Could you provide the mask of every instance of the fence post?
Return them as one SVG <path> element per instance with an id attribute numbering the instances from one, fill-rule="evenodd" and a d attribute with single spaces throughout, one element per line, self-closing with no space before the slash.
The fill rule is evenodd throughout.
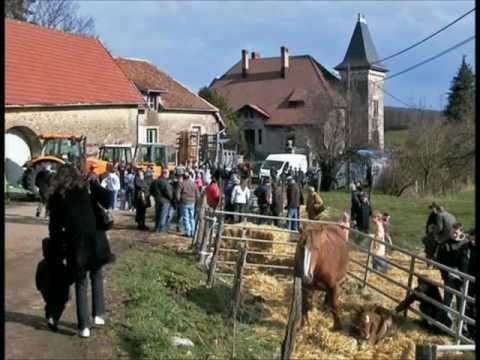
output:
<path id="1" fill-rule="evenodd" d="M 203 230 L 205 223 L 205 216 L 207 207 L 206 204 L 206 194 L 207 193 L 203 192 L 200 198 L 199 202 L 200 202 L 194 231 L 194 235 L 192 241 L 192 247 L 196 250 L 200 249 L 199 248 L 198 244 L 199 240 L 199 236 L 203 235 Z"/>
<path id="2" fill-rule="evenodd" d="M 218 231 L 216 235 L 217 235 L 215 241 L 214 250 L 212 258 L 210 265 L 208 276 L 207 283 L 209 287 L 212 287 L 214 282 L 216 267 L 216 263 L 218 258 L 224 224 L 224 219 L 223 214 L 218 225 Z"/>
<path id="3" fill-rule="evenodd" d="M 369 265 L 372 252 L 373 245 L 374 243 L 374 238 L 373 240 L 370 236 L 369 239 L 369 243 L 367 257 L 366 262 L 365 271 L 362 288 L 365 289 L 367 282 L 367 280 Z"/>
<path id="4" fill-rule="evenodd" d="M 196 250 L 200 252 L 201 251 L 203 250 L 208 231 L 211 226 L 213 222 L 213 220 L 209 220 L 205 218 L 210 217 L 212 216 L 210 211 L 208 210 L 207 209 L 203 215 L 203 220 L 201 229 L 199 229 L 198 237 L 196 244 Z"/>
<path id="5" fill-rule="evenodd" d="M 302 305 L 302 278 L 295 275 L 293 286 L 292 300 L 291 302 L 285 336 L 282 344 L 281 353 L 281 359 L 286 360 L 290 359 L 291 354 L 293 351 L 295 343 L 295 339 L 299 321 L 301 317 Z"/>
<path id="6" fill-rule="evenodd" d="M 468 279 L 463 279 L 462 290 L 460 307 L 459 311 L 459 315 L 457 319 L 456 339 L 456 343 L 460 345 L 460 336 L 462 335 L 463 321 L 464 323 L 463 317 L 465 314 L 466 302 L 466 298 L 468 293 L 469 281 Z"/>
<path id="7" fill-rule="evenodd" d="M 437 352 L 436 345 L 428 344 L 417 344 L 415 350 L 415 360 L 436 360 L 437 356 Z"/>
<path id="8" fill-rule="evenodd" d="M 409 269 L 408 288 L 406 294 L 406 296 L 410 295 L 412 286 L 414 269 L 415 267 L 415 256 L 411 256 L 410 266 Z M 408 312 L 408 306 L 404 311 L 403 313 L 404 317 L 406 317 Z"/>
<path id="9" fill-rule="evenodd" d="M 233 297 L 232 302 L 233 306 L 232 311 L 233 321 L 236 321 L 237 313 L 240 302 L 242 281 L 246 260 L 248 254 L 248 250 L 246 244 L 242 244 L 236 266 L 235 278 L 234 280 Z"/>
<path id="10" fill-rule="evenodd" d="M 236 328 L 236 324 L 237 314 L 240 302 L 242 281 L 243 273 L 245 265 L 248 252 L 247 246 L 244 242 L 241 246 L 240 253 L 237 261 L 236 268 L 234 283 L 232 303 L 232 312 L 233 330 L 232 353 L 232 358 L 235 359 L 235 346 Z M 242 228 L 242 234 L 244 231 Z"/>
<path id="11" fill-rule="evenodd" d="M 204 232 L 199 247 L 200 259 L 200 263 L 202 264 L 206 264 L 207 255 L 207 251 L 209 247 L 211 242 L 210 239 L 211 234 L 211 230 L 214 229 L 216 222 L 215 217 L 214 220 L 206 221 L 205 220 Z"/>

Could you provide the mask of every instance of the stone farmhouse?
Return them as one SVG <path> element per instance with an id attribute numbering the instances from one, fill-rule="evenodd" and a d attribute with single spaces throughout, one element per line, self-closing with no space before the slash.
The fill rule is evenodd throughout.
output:
<path id="1" fill-rule="evenodd" d="M 126 58 L 117 58 L 116 62 L 141 93 L 147 105 L 145 110 L 140 110 L 138 129 L 138 143 L 157 143 L 175 145 L 178 132 L 187 130 L 200 135 L 215 135 L 225 126 L 218 109 L 181 84 L 151 63 L 145 60 Z"/>
<path id="2" fill-rule="evenodd" d="M 307 130 L 316 122 L 328 117 L 333 108 L 323 108 L 321 98 L 344 99 L 334 103 L 346 109 L 345 93 L 344 89 L 349 75 L 352 92 L 355 96 L 356 104 L 351 121 L 353 145 L 383 150 L 384 120 L 383 79 L 387 70 L 378 60 L 378 56 L 364 17 L 359 15 L 344 60 L 334 68 L 340 73 L 340 78 L 330 72 L 310 55 L 291 56 L 287 48 L 282 45 L 279 57 L 262 58 L 258 52 L 250 53 L 244 49 L 240 60 L 223 75 L 212 81 L 209 88 L 216 91 L 226 99 L 236 113 L 238 125 L 243 131 L 249 150 L 249 158 L 261 158 L 271 153 L 282 153 L 290 150 L 293 144 L 296 152 L 309 153 L 309 145 L 305 136 L 297 136 L 303 131 Z"/>
<path id="3" fill-rule="evenodd" d="M 96 38 L 65 33 L 6 18 L 5 23 L 6 40 L 5 51 L 5 127 L 6 145 L 5 160 L 7 173 L 14 174 L 13 178 L 21 176 L 21 167 L 25 161 L 40 152 L 40 143 L 37 136 L 46 133 L 68 133 L 87 136 L 87 153 L 94 154 L 99 146 L 106 143 L 135 143 L 137 135 L 138 108 L 143 106 L 144 99 L 100 42 Z"/>

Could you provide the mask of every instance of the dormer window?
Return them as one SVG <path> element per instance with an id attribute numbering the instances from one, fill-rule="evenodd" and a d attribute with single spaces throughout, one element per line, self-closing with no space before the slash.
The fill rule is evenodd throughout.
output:
<path id="1" fill-rule="evenodd" d="M 149 93 L 147 96 L 147 100 L 148 106 L 150 110 L 157 111 L 158 109 L 158 98 L 160 96 L 156 93 Z"/>
<path id="2" fill-rule="evenodd" d="M 305 104 L 305 100 L 307 96 L 306 90 L 302 89 L 295 89 L 290 95 L 288 99 L 288 107 L 291 108 L 296 108 L 303 107 Z"/>
<path id="3" fill-rule="evenodd" d="M 291 108 L 296 108 L 303 107 L 305 104 L 306 103 L 302 100 L 297 100 L 293 101 L 289 101 L 288 103 L 288 107 Z"/>

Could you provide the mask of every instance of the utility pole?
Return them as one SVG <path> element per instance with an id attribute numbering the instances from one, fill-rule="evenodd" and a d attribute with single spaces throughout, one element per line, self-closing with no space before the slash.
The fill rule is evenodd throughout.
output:
<path id="1" fill-rule="evenodd" d="M 347 110 L 345 116 L 346 134 L 346 138 L 345 145 L 347 152 L 347 189 L 351 182 L 351 161 L 350 157 L 351 157 L 350 151 L 351 147 L 351 83 L 350 64 L 347 64 L 346 83 L 346 92 Z"/>

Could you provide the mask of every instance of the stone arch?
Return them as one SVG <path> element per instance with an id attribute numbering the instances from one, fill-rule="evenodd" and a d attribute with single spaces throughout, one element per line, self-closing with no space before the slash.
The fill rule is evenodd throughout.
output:
<path id="1" fill-rule="evenodd" d="M 40 155 L 41 151 L 41 143 L 35 132 L 29 128 L 24 126 L 15 126 L 6 130 L 5 137 L 5 175 L 8 183 L 13 185 L 20 184 L 23 174 L 23 164 L 34 156 Z"/>

